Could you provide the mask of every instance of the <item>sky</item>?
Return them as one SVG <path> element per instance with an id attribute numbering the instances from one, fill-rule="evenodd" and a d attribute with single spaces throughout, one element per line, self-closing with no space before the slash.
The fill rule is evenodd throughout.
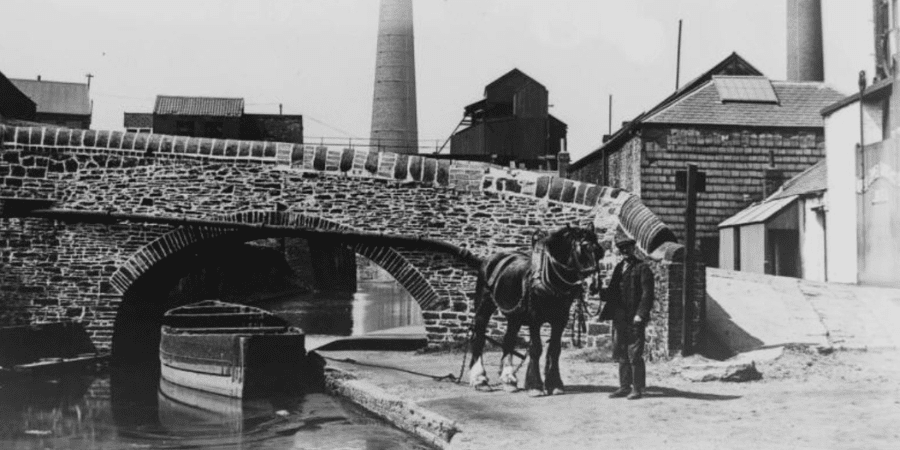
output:
<path id="1" fill-rule="evenodd" d="M 318 142 L 322 138 L 367 138 L 370 131 L 379 1 L 375 0 L 2 0 L 3 24 L 0 28 L 0 71 L 10 78 L 33 78 L 40 74 L 44 80 L 84 82 L 89 72 L 94 109 L 92 129 L 123 129 L 123 112 L 151 112 L 156 95 L 243 97 L 247 113 L 277 113 L 281 103 L 284 114 L 303 114 L 306 142 Z M 419 138 L 437 147 L 449 137 L 463 116 L 463 107 L 482 98 L 485 85 L 516 67 L 548 88 L 551 114 L 568 124 L 568 149 L 574 161 L 597 148 L 608 131 L 612 95 L 612 130 L 659 102 L 675 90 L 679 19 L 682 23 L 680 80 L 683 85 L 735 51 L 772 79 L 786 78 L 786 0 L 413 0 Z M 855 92 L 859 70 L 873 71 L 873 51 L 870 0 L 822 0 L 826 83 L 845 93 Z"/>

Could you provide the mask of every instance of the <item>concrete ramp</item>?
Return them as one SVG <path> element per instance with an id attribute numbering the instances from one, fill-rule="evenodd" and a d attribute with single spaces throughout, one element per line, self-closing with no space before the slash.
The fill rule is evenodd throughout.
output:
<path id="1" fill-rule="evenodd" d="M 900 289 L 893 289 L 807 281 L 794 278 L 764 275 L 709 268 L 707 272 L 707 329 L 713 337 L 735 353 L 743 352 L 760 348 L 791 344 L 842 349 L 867 349 L 900 348 Z"/>

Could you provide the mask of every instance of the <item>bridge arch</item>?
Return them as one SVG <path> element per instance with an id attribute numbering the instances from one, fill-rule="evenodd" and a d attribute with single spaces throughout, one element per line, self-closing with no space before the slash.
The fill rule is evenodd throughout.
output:
<path id="1" fill-rule="evenodd" d="M 207 240 L 226 236 L 236 232 L 226 226 L 221 227 L 203 226 L 181 226 L 163 235 L 130 256 L 110 277 L 110 284 L 121 294 L 126 293 L 136 280 L 154 265 L 193 244 Z M 424 311 L 439 307 L 440 297 L 422 273 L 398 251 L 388 246 L 361 242 L 348 246 L 358 254 L 364 256 L 384 269 L 406 289 Z M 326 231 L 354 231 L 350 227 L 319 217 L 290 212 L 256 211 L 248 211 L 221 216 L 219 220 L 226 224 L 231 223 L 260 226 L 259 237 L 275 237 L 279 232 L 275 230 L 265 230 L 265 225 L 294 227 Z"/>

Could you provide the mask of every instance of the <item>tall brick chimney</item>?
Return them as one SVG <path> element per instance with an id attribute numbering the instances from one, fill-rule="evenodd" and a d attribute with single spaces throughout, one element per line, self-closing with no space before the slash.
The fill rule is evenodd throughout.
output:
<path id="1" fill-rule="evenodd" d="M 381 0 L 378 32 L 371 133 L 372 145 L 378 145 L 380 150 L 411 154 L 418 153 L 417 111 L 415 77 L 413 22 L 412 0 Z"/>
<path id="2" fill-rule="evenodd" d="M 822 29 L 821 0 L 787 0 L 787 80 L 792 81 L 824 81 L 824 65 Z"/>

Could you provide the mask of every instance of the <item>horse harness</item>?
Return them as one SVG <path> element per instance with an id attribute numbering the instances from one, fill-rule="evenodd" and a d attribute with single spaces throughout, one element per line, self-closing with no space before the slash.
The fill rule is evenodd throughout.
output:
<path id="1" fill-rule="evenodd" d="M 583 290 L 581 280 L 577 278 L 573 281 L 568 280 L 562 271 L 575 270 L 581 272 L 580 266 L 574 268 L 552 256 L 546 247 L 543 241 L 537 241 L 533 247 L 531 257 L 531 263 L 522 279 L 522 295 L 517 304 L 509 309 L 504 309 L 499 303 L 494 301 L 498 308 L 504 314 L 526 311 L 534 291 L 541 292 L 554 297 L 577 297 Z M 505 269 L 518 259 L 526 255 L 522 252 L 508 253 L 499 261 L 486 282 L 491 290 L 491 294 L 495 300 L 499 284 L 498 280 Z"/>

